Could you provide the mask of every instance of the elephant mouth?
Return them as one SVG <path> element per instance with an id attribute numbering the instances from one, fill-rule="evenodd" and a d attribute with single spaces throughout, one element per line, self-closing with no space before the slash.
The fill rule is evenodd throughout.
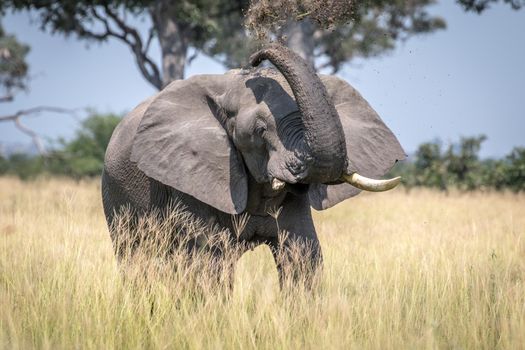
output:
<path id="1" fill-rule="evenodd" d="M 285 186 L 286 184 L 287 183 L 277 178 L 273 178 L 271 182 L 271 184 L 272 190 L 277 191 L 281 191 Z"/>
<path id="2" fill-rule="evenodd" d="M 271 188 L 273 193 L 278 194 L 284 192 L 289 192 L 296 195 L 300 195 L 308 192 L 310 184 L 300 183 L 289 183 L 274 177 L 270 182 Z"/>

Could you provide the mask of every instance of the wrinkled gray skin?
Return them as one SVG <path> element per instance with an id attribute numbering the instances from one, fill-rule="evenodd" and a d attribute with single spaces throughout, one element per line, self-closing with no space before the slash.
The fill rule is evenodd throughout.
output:
<path id="1" fill-rule="evenodd" d="M 201 75 L 173 82 L 162 91 L 141 104 L 124 118 L 114 131 L 106 153 L 102 184 L 104 211 L 111 231 L 114 214 L 123 206 L 131 207 L 137 217 L 167 206 L 171 202 L 181 202 L 196 219 L 233 231 L 232 214 L 250 213 L 248 224 L 239 239 L 231 238 L 246 247 L 267 243 L 276 257 L 281 252 L 286 259 L 287 249 L 294 241 L 310 247 L 303 253 L 304 261 L 314 269 L 320 265 L 321 250 L 309 207 L 323 210 L 357 194 L 359 190 L 341 181 L 342 174 L 356 172 L 372 178 L 379 178 L 405 155 L 396 138 L 357 91 L 344 81 L 332 76 L 319 76 L 298 56 L 280 45 L 272 45 L 250 57 L 254 67 L 267 58 L 277 69 L 234 70 L 222 75 Z M 273 190 L 271 184 L 273 177 L 286 182 L 283 189 Z M 289 234 L 284 242 L 279 242 L 278 227 Z M 268 213 L 282 207 L 277 223 Z M 117 239 L 116 232 L 112 232 L 113 241 Z"/>

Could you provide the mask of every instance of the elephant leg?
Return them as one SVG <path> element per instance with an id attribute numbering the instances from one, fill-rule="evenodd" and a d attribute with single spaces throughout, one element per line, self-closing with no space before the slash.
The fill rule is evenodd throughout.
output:
<path id="1" fill-rule="evenodd" d="M 270 248 L 278 269 L 280 286 L 283 290 L 289 285 L 303 284 L 307 289 L 311 289 L 322 268 L 322 254 L 318 239 L 305 239 L 301 237 L 287 235 L 285 238 L 273 238 L 266 241 Z"/>
<path id="2" fill-rule="evenodd" d="M 279 231 L 278 237 L 269 238 L 266 242 L 270 248 L 278 269 L 281 288 L 285 287 L 290 284 L 303 284 L 308 289 L 312 288 L 317 276 L 318 276 L 322 266 L 322 252 L 312 219 L 308 200 L 302 196 L 294 196 L 290 195 L 283 203 L 282 209 L 277 219 Z"/>
<path id="3" fill-rule="evenodd" d="M 196 241 L 190 246 L 188 246 L 188 253 L 191 259 L 190 263 L 203 264 L 202 268 L 197 268 L 198 273 L 205 273 L 203 283 L 208 284 L 213 288 L 220 288 L 228 294 L 233 291 L 235 268 L 237 262 L 245 250 L 230 238 L 224 238 L 212 243 L 204 243 Z"/>

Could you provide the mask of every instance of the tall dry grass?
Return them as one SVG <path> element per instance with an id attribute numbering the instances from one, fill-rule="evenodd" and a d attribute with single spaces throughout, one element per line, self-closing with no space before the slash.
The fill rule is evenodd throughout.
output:
<path id="1" fill-rule="evenodd" d="M 269 250 L 262 246 L 244 255 L 237 265 L 233 293 L 229 294 L 210 282 L 205 269 L 175 268 L 173 273 L 162 273 L 165 261 L 148 260 L 155 268 L 142 270 L 142 278 L 124 278 L 116 263 L 102 212 L 98 183 L 46 180 L 26 183 L 3 177 L 0 181 L 0 347 L 7 349 L 59 349 L 82 348 L 104 349 L 181 348 L 259 348 L 263 349 L 374 348 L 386 349 L 419 348 L 517 349 L 525 347 L 525 196 L 499 193 L 444 194 L 428 191 L 415 191 L 407 194 L 402 189 L 383 194 L 362 195 L 325 212 L 315 214 L 316 224 L 323 246 L 325 267 L 320 284 L 314 292 L 296 291 L 280 292 L 275 267 Z"/>

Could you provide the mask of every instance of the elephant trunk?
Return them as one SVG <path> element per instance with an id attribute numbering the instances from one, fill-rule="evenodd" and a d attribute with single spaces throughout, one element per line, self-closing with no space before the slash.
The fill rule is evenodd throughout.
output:
<path id="1" fill-rule="evenodd" d="M 281 73 L 286 79 L 292 90 L 301 115 L 304 128 L 304 149 L 297 150 L 307 164 L 306 171 L 300 175 L 302 182 L 312 182 L 325 183 L 337 181 L 341 178 L 347 166 L 346 144 L 342 126 L 337 112 L 328 95 L 326 88 L 312 67 L 301 57 L 289 49 L 279 44 L 272 44 L 250 56 L 250 64 L 257 67 L 263 60 L 268 59 Z"/>

